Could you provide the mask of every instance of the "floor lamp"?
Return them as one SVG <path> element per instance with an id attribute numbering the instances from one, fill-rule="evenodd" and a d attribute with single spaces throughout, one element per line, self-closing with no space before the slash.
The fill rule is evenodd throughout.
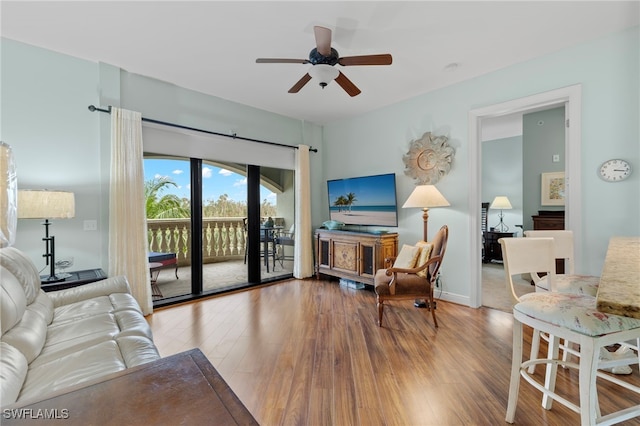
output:
<path id="1" fill-rule="evenodd" d="M 423 240 L 428 242 L 428 209 L 434 207 L 443 207 L 450 206 L 449 202 L 444 197 L 434 185 L 420 185 L 415 187 L 415 188 L 407 200 L 402 207 L 405 208 L 423 208 Z"/>
<path id="2" fill-rule="evenodd" d="M 509 227 L 504 223 L 503 218 L 504 217 L 503 210 L 508 209 L 512 209 L 512 206 L 509 200 L 506 196 L 496 196 L 490 206 L 490 209 L 500 209 L 499 220 L 500 218 L 499 224 L 494 227 L 495 230 L 499 232 L 504 233 L 508 231 Z"/>
<path id="3" fill-rule="evenodd" d="M 75 213 L 75 204 L 73 192 L 40 190 L 18 190 L 18 219 L 44 219 L 45 233 L 44 242 L 45 240 L 45 254 L 46 264 L 50 266 L 50 273 L 48 278 L 42 280 L 43 283 L 51 283 L 64 280 L 64 278 L 60 278 L 55 275 L 55 237 L 49 235 L 49 228 L 50 224 L 49 219 L 73 218 Z"/>
<path id="4" fill-rule="evenodd" d="M 449 202 L 444 197 L 434 185 L 418 185 L 413 191 L 402 207 L 405 208 L 423 208 L 423 240 L 428 242 L 428 212 L 429 208 L 450 206 Z M 426 307 L 426 303 L 421 300 L 415 300 L 414 306 L 419 307 Z"/>

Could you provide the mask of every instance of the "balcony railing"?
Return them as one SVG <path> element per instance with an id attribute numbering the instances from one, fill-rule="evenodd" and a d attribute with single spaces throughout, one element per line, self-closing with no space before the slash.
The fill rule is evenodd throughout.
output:
<path id="1" fill-rule="evenodd" d="M 243 218 L 231 217 L 223 218 L 215 217 L 213 218 L 204 218 L 202 225 L 202 244 L 203 263 L 210 263 L 244 258 L 246 242 L 246 235 Z M 149 252 L 167 252 L 176 253 L 178 260 L 178 266 L 191 265 L 191 227 L 190 218 L 182 219 L 147 219 Z M 276 224 L 282 224 L 282 218 L 274 218 Z"/>

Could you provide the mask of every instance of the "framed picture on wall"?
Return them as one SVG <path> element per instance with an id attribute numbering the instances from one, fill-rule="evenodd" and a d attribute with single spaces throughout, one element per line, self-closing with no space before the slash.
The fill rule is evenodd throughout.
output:
<path id="1" fill-rule="evenodd" d="M 565 172 L 552 172 L 550 173 L 541 173 L 541 206 L 565 206 Z"/>

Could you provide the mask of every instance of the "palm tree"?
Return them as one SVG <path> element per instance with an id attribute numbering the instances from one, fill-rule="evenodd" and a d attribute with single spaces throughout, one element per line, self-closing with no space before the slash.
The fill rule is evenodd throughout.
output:
<path id="1" fill-rule="evenodd" d="M 145 182 L 145 202 L 147 219 L 174 218 L 185 218 L 190 216 L 190 210 L 179 197 L 173 194 L 168 194 L 160 196 L 163 191 L 172 185 L 178 187 L 169 177 L 160 177 Z"/>
<path id="2" fill-rule="evenodd" d="M 334 206 L 340 207 L 339 208 L 339 212 L 341 212 L 343 206 L 347 205 L 347 201 L 348 202 L 345 196 L 341 195 L 334 201 Z"/>
<path id="3" fill-rule="evenodd" d="M 354 202 L 357 201 L 356 195 L 353 193 L 351 192 L 347 194 L 346 199 L 346 203 L 349 209 L 349 212 L 351 212 L 351 207 Z"/>

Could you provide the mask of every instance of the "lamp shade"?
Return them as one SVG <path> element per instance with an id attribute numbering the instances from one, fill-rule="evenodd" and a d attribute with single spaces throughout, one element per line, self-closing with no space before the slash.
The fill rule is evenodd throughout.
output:
<path id="1" fill-rule="evenodd" d="M 73 192 L 61 191 L 35 190 L 18 190 L 18 218 L 25 219 L 50 219 L 73 218 L 75 214 L 75 204 Z"/>
<path id="2" fill-rule="evenodd" d="M 512 206 L 509 200 L 506 196 L 496 196 L 490 206 L 490 209 L 512 209 Z"/>
<path id="3" fill-rule="evenodd" d="M 443 207 L 450 206 L 449 202 L 444 197 L 434 185 L 418 185 L 413 191 L 402 207 L 405 208 L 420 208 Z"/>

